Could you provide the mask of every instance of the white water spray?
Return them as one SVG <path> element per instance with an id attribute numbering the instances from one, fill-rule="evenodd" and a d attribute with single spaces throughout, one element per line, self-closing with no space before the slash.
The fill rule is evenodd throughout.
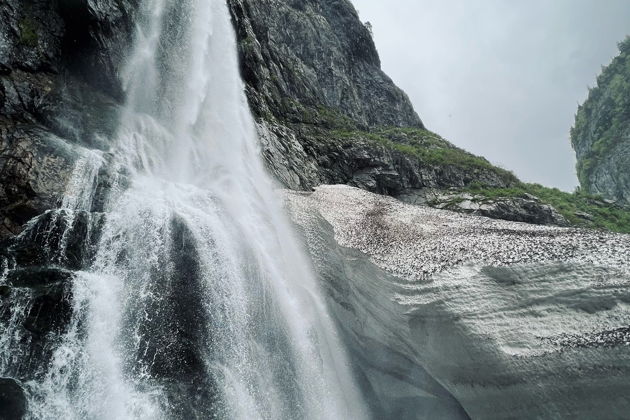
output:
<path id="1" fill-rule="evenodd" d="M 112 187 L 96 256 L 90 269 L 76 274 L 73 289 L 73 319 L 43 379 L 32 383 L 31 417 L 36 418 L 145 419 L 168 418 L 308 419 L 361 419 L 367 416 L 341 344 L 308 261 L 292 231 L 261 161 L 253 119 L 250 115 L 238 69 L 235 37 L 225 0 L 185 0 L 181 2 L 146 0 L 140 13 L 136 41 L 123 76 L 129 102 L 121 118 L 112 166 L 118 171 L 121 188 Z M 89 208 L 94 182 L 83 181 L 85 191 L 66 198 L 63 205 Z"/>

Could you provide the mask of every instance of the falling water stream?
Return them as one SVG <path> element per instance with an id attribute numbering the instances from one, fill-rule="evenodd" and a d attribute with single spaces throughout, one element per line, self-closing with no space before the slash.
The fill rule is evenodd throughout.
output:
<path id="1" fill-rule="evenodd" d="M 45 372 L 30 383 L 29 415 L 35 419 L 144 419 L 179 418 L 294 419 L 358 419 L 367 417 L 342 346 L 308 260 L 299 245 L 261 161 L 253 119 L 250 114 L 238 68 L 235 37 L 225 0 L 145 0 L 138 15 L 136 39 L 122 76 L 127 100 L 112 151 L 111 172 L 117 174 L 110 186 L 96 252 L 89 268 L 72 275 L 72 318 Z M 104 163 L 102 154 L 87 151 L 77 165 L 62 206 L 65 217 L 90 209 L 99 170 Z"/>

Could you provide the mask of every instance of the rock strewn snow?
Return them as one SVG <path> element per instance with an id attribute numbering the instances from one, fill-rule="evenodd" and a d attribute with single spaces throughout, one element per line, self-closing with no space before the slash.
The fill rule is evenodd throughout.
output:
<path id="1" fill-rule="evenodd" d="M 408 280 L 422 280 L 433 274 L 458 266 L 469 264 L 500 266 L 521 263 L 534 263 L 553 262 L 597 264 L 615 267 L 628 273 L 630 269 L 630 236 L 597 231 L 534 225 L 490 219 L 485 217 L 458 214 L 453 212 L 405 204 L 395 199 L 370 193 L 356 188 L 338 185 L 320 187 L 307 197 L 300 193 L 288 193 L 288 199 L 292 206 L 310 206 L 318 211 L 334 228 L 336 237 L 340 245 L 357 249 L 369 255 L 379 267 Z M 295 197 L 306 197 L 303 203 L 296 203 Z"/>
<path id="2" fill-rule="evenodd" d="M 322 186 L 311 194 L 288 192 L 285 197 L 294 220 L 303 231 L 317 269 L 330 296 L 330 303 L 352 344 L 351 349 L 372 389 L 389 389 L 392 378 L 405 371 L 404 383 L 414 383 L 416 388 L 396 388 L 396 395 L 406 392 L 410 400 L 388 400 L 382 405 L 408 409 L 408 418 L 457 418 L 459 411 L 442 392 L 437 392 L 433 379 L 446 389 L 471 418 L 513 419 L 518 418 L 587 418 L 610 419 L 626 418 L 630 410 L 630 334 L 630 235 L 534 225 L 496 220 L 411 205 L 346 186 Z M 439 408 L 444 415 L 418 414 L 419 407 Z M 389 363 L 402 353 L 409 364 Z M 388 383 L 372 372 L 386 372 Z M 430 400 L 420 398 L 428 392 Z"/>

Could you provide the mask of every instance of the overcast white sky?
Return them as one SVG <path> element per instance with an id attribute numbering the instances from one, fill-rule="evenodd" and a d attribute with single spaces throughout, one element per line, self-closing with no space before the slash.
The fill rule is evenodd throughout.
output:
<path id="1" fill-rule="evenodd" d="M 572 191 L 577 184 L 574 154 L 570 146 L 569 133 L 578 104 L 586 98 L 588 86 L 594 86 L 596 74 L 617 54 L 617 43 L 630 33 L 630 0 L 353 0 L 362 20 L 371 22 L 384 69 L 409 96 L 426 126 L 456 144 L 514 171 L 521 179 Z"/>

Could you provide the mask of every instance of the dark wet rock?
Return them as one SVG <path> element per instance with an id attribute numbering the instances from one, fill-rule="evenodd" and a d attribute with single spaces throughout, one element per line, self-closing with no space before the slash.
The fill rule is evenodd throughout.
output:
<path id="1" fill-rule="evenodd" d="M 168 260 L 168 269 L 151 274 L 150 297 L 138 298 L 137 302 L 126 315 L 130 322 L 136 323 L 136 333 L 140 341 L 135 359 L 138 362 L 128 368 L 133 369 L 142 369 L 147 372 L 165 388 L 168 404 L 167 410 L 173 418 L 211 418 L 221 413 L 219 390 L 207 374 L 206 363 L 209 349 L 213 347 L 207 340 L 206 331 L 211 328 L 213 320 L 208 318 L 205 306 L 209 303 L 203 301 L 202 280 L 200 272 L 199 260 L 192 235 L 184 221 L 174 217 L 171 223 L 173 247 L 168 255 L 161 256 Z M 132 291 L 128 298 L 132 301 L 137 298 Z M 143 289 L 139 293 L 147 293 Z"/>
<path id="2" fill-rule="evenodd" d="M 22 231 L 25 222 L 49 209 L 56 207 L 80 150 L 78 145 L 102 149 L 109 147 L 108 140 L 116 127 L 118 109 L 123 97 L 118 75 L 121 64 L 132 38 L 135 1 L 81 0 L 36 1 L 27 3 L 11 0 L 0 3 L 0 14 L 3 24 L 0 30 L 0 238 L 12 236 Z"/>
<path id="3" fill-rule="evenodd" d="M 0 299 L 0 322 L 3 328 L 10 328 L 15 333 L 12 337 L 12 362 L 5 373 L 24 380 L 31 379 L 45 371 L 59 337 L 67 331 L 73 312 L 73 302 L 72 287 L 75 275 L 70 271 L 85 267 L 89 262 L 97 239 L 101 221 L 100 215 L 86 212 L 71 214 L 67 211 L 48 211 L 31 222 L 22 234 L 4 241 L 0 246 L 2 257 L 11 264 L 3 285 L 3 295 Z"/>
<path id="4" fill-rule="evenodd" d="M 3 70 L 0 79 L 5 90 L 4 113 L 12 116 L 11 110 L 24 112 L 23 119 L 44 117 L 48 106 L 55 105 L 55 100 L 47 101 L 46 97 L 55 91 L 61 91 L 83 85 L 85 90 L 99 91 L 122 100 L 122 92 L 118 78 L 118 71 L 131 40 L 136 2 L 127 0 L 114 2 L 103 0 L 61 0 L 48 2 L 31 2 L 26 6 L 20 1 L 6 1 L 0 7 L 0 14 L 5 22 L 0 33 L 0 66 Z M 87 105 L 92 100 L 88 98 Z"/>
<path id="5" fill-rule="evenodd" d="M 134 16 L 139 2 L 135 0 L 59 0 L 58 12 L 63 20 L 65 28 L 63 50 L 64 65 L 76 73 L 90 85 L 107 94 L 119 99 L 123 98 L 121 85 L 118 74 L 132 40 L 134 27 Z"/>
<path id="6" fill-rule="evenodd" d="M 41 336 L 53 332 L 59 333 L 66 328 L 72 314 L 71 299 L 71 285 L 73 273 L 53 267 L 34 267 L 17 269 L 10 272 L 7 278 L 7 284 L 13 289 L 28 289 L 28 302 L 25 306 L 26 317 L 23 323 L 24 328 L 33 333 Z"/>
<path id="7" fill-rule="evenodd" d="M 33 73 L 48 73 L 53 77 L 66 71 L 74 72 L 79 77 L 99 89 L 109 92 L 120 92 L 120 85 L 117 79 L 117 72 L 131 38 L 136 0 L 111 1 L 105 0 L 79 0 L 35 1 L 25 4 L 21 1 L 9 0 L 0 4 L 0 11 L 4 24 L 0 31 L 0 66 L 5 74 L 17 69 Z"/>
<path id="8" fill-rule="evenodd" d="M 7 284 L 13 287 L 37 289 L 44 289 L 53 285 L 65 282 L 72 277 L 72 273 L 69 271 L 54 267 L 38 267 L 34 268 L 20 268 L 10 271 L 6 279 Z"/>
<path id="9" fill-rule="evenodd" d="M 173 269 L 157 274 L 154 279 L 156 298 L 144 310 L 154 315 L 152 320 L 147 320 L 140 327 L 141 335 L 147 341 L 144 346 L 146 363 L 150 364 L 151 372 L 158 377 L 177 379 L 190 376 L 203 370 L 204 363 L 202 354 L 199 350 L 205 335 L 200 325 L 207 325 L 204 307 L 200 299 L 204 295 L 201 291 L 199 259 L 191 235 L 184 222 L 175 218 L 172 223 L 174 248 L 170 256 Z"/>
<path id="10" fill-rule="evenodd" d="M 36 290 L 30 303 L 28 313 L 23 325 L 25 329 L 36 335 L 41 336 L 51 333 L 55 333 L 59 334 L 66 330 L 72 315 L 72 310 L 70 286 L 67 282 L 58 282 Z"/>
<path id="11" fill-rule="evenodd" d="M 25 381 L 36 379 L 42 380 L 53 358 L 54 353 L 62 336 L 67 331 L 67 327 L 60 322 L 67 323 L 67 320 L 53 319 L 49 317 L 38 317 L 30 313 L 23 314 L 19 313 L 11 316 L 24 316 L 24 323 L 13 327 L 15 333 L 13 337 L 12 354 L 8 356 L 9 364 L 3 374 Z M 37 307 L 41 310 L 58 307 L 51 304 L 46 306 L 42 304 Z M 4 309 L 0 306 L 0 320 L 4 323 L 8 321 L 4 319 Z"/>
<path id="12" fill-rule="evenodd" d="M 38 266 L 54 263 L 69 270 L 79 270 L 87 267 L 94 255 L 104 220 L 103 214 L 83 211 L 55 210 L 45 213 L 30 222 L 28 227 L 21 235 L 6 242 L 7 252 L 14 262 L 21 267 Z"/>
<path id="13" fill-rule="evenodd" d="M 61 55 L 64 31 L 63 22 L 59 14 L 55 12 L 54 2 L 31 2 L 27 5 L 20 1 L 3 1 L 0 7 L 0 14 L 4 23 L 0 30 L 0 66 L 5 74 L 16 68 L 32 72 L 41 71 L 52 71 L 57 70 L 58 58 Z"/>
<path id="14" fill-rule="evenodd" d="M 108 150 L 114 137 L 121 105 L 117 99 L 94 88 L 81 80 L 70 79 L 62 83 L 58 83 L 50 93 L 47 99 L 46 108 L 39 116 L 39 122 L 50 129 L 54 133 L 72 144 L 78 144 L 87 148 L 102 150 Z"/>
<path id="15" fill-rule="evenodd" d="M 0 228 L 0 239 L 20 232 L 27 221 L 49 209 L 55 207 L 65 188 L 65 182 L 72 169 L 72 164 L 77 155 L 63 141 L 34 126 L 15 126 L 9 129 L 0 125 L 0 215 L 2 219 L 2 224 Z"/>
<path id="16" fill-rule="evenodd" d="M 27 400 L 23 389 L 17 381 L 7 378 L 0 378 L 0 419 L 5 420 L 20 420 L 25 417 L 27 408 Z"/>
<path id="17" fill-rule="evenodd" d="M 10 271 L 3 287 L 9 290 L 9 296 L 0 297 L 0 323 L 3 328 L 10 328 L 12 332 L 11 338 L 5 337 L 12 349 L 11 354 L 4 356 L 12 360 L 5 368 L 4 374 L 25 381 L 36 378 L 46 372 L 45 368 L 49 363 L 58 340 L 68 329 L 73 314 L 72 289 L 74 278 L 73 273 L 54 267 L 41 266 L 41 267 L 20 268 Z"/>

